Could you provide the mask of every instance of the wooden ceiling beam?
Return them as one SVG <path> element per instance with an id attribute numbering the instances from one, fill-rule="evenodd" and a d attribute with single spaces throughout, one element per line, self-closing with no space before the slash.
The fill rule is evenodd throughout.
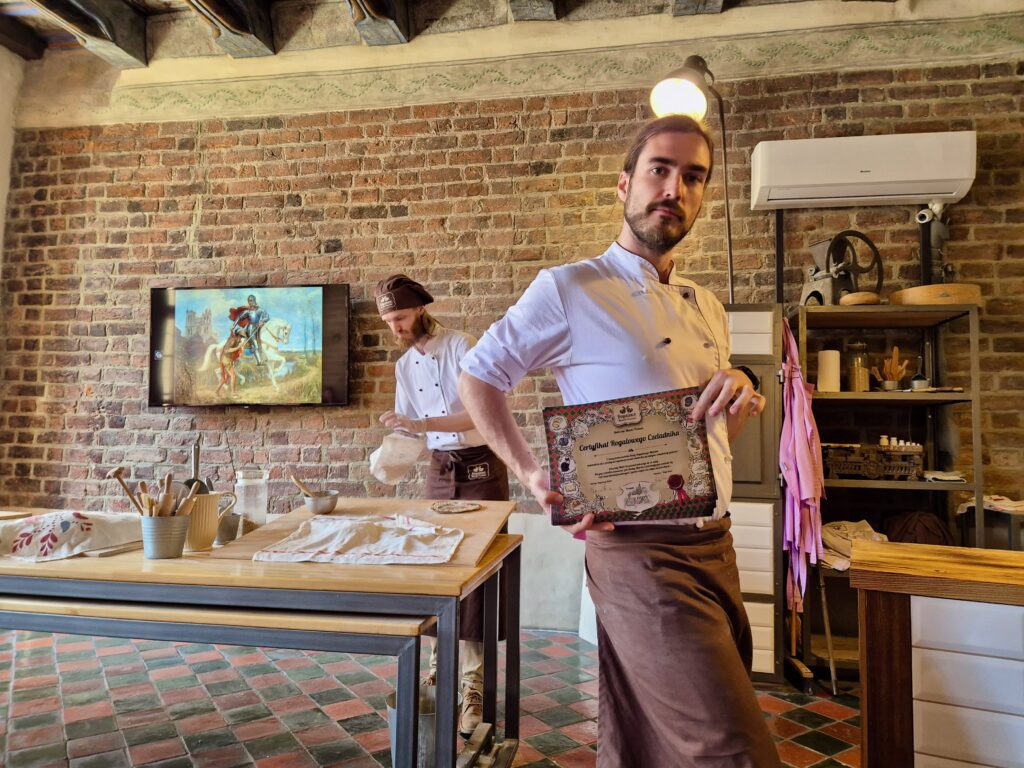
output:
<path id="1" fill-rule="evenodd" d="M 121 0 L 26 0 L 30 4 L 39 9 L 44 16 L 76 37 L 82 46 L 118 69 L 127 69 L 145 67 L 147 63 L 145 17 L 132 6 Z"/>
<path id="2" fill-rule="evenodd" d="M 0 16 L 0 46 L 4 47 L 25 60 L 34 60 L 42 57 L 46 47 L 45 42 L 41 39 L 28 27 L 7 16 Z"/>
<path id="3" fill-rule="evenodd" d="M 673 16 L 695 15 L 701 14 L 720 13 L 724 10 L 725 0 L 673 0 L 672 12 Z"/>
<path id="4" fill-rule="evenodd" d="M 405 0 L 347 0 L 355 26 L 366 45 L 391 45 L 408 43 L 411 38 L 408 9 Z"/>
<path id="5" fill-rule="evenodd" d="M 218 46 L 234 58 L 247 58 L 273 55 L 275 50 L 270 12 L 269 0 L 186 0 L 189 4 L 212 29 Z"/>
<path id="6" fill-rule="evenodd" d="M 555 0 L 509 0 L 509 10 L 512 20 L 517 22 L 533 20 L 552 21 L 557 19 L 557 12 Z"/>

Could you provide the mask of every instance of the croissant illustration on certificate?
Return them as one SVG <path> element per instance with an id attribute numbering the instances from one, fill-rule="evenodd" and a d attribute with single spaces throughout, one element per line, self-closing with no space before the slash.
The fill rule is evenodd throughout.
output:
<path id="1" fill-rule="evenodd" d="M 544 417 L 549 457 L 551 486 L 564 496 L 563 506 L 552 508 L 553 525 L 571 524 L 591 512 L 597 521 L 657 520 L 711 516 L 715 510 L 716 494 L 704 420 L 688 419 L 700 396 L 700 388 L 689 388 L 586 404 L 545 408 Z"/>

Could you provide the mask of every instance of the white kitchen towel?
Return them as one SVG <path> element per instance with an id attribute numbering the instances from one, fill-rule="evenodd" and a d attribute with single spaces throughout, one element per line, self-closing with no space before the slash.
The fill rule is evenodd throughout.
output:
<path id="1" fill-rule="evenodd" d="M 862 520 L 857 522 L 843 521 L 836 521 L 825 524 L 822 528 L 822 539 L 824 546 L 846 559 L 851 557 L 853 540 L 865 540 L 881 542 L 889 541 L 886 536 L 873 530 L 867 521 Z"/>
<path id="2" fill-rule="evenodd" d="M 426 449 L 425 437 L 412 435 L 400 432 L 392 432 L 385 436 L 380 447 L 371 453 L 369 460 L 371 474 L 380 482 L 394 485 L 401 481 Z"/>
<path id="3" fill-rule="evenodd" d="M 252 558 L 256 561 L 297 562 L 319 562 L 365 564 L 443 564 L 451 559 L 465 535 L 462 530 L 440 527 L 402 514 L 389 517 L 368 516 L 350 517 L 317 516 L 302 522 L 298 529 L 284 539 L 257 552 Z"/>
<path id="4" fill-rule="evenodd" d="M 0 523 L 0 556 L 33 562 L 41 562 L 67 558 L 90 551 L 141 541 L 141 518 L 137 515 L 93 512 L 55 511 L 44 514 Z"/>

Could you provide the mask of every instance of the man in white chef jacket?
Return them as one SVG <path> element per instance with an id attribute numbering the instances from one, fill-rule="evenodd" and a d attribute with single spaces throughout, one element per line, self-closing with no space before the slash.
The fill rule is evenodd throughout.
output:
<path id="1" fill-rule="evenodd" d="M 529 371 L 550 367 L 567 406 L 691 387 L 704 387 L 692 418 L 705 418 L 718 503 L 710 518 L 595 524 L 591 514 L 565 529 L 586 536 L 587 583 L 597 611 L 600 673 L 598 767 L 603 768 L 697 767 L 775 768 L 780 764 L 749 680 L 753 639 L 743 606 L 727 514 L 732 482 L 730 443 L 748 417 L 765 407 L 750 373 L 730 367 L 726 313 L 714 294 L 677 274 L 671 250 L 685 237 L 699 213 L 712 167 L 712 140 L 705 127 L 687 117 L 675 116 L 652 121 L 638 134 L 627 155 L 617 186 L 625 217 L 617 240 L 600 257 L 541 271 L 522 296 L 463 359 L 460 394 L 479 431 L 546 511 L 563 500 L 551 487 L 546 463 L 534 457 L 504 397 Z"/>
<path id="2" fill-rule="evenodd" d="M 431 455 L 426 481 L 425 497 L 438 500 L 509 500 L 508 470 L 486 444 L 462 405 L 457 389 L 460 361 L 476 341 L 471 335 L 442 326 L 425 308 L 434 298 L 421 284 L 402 274 L 395 274 L 381 281 L 376 288 L 375 297 L 379 314 L 404 352 L 395 365 L 396 384 L 395 409 L 381 415 L 380 421 L 389 428 L 426 436 Z M 483 593 L 479 588 L 461 602 L 460 633 L 462 641 L 462 705 L 459 723 L 460 733 L 468 736 L 480 722 L 482 713 L 483 669 Z M 436 677 L 436 644 L 431 652 L 430 677 Z"/>

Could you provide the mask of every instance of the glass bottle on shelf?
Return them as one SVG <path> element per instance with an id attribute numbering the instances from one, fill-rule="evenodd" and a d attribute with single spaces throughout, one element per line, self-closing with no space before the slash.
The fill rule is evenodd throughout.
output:
<path id="1" fill-rule="evenodd" d="M 865 342 L 853 342 L 848 345 L 847 358 L 847 390 L 853 392 L 866 392 L 870 390 L 869 366 Z"/>

